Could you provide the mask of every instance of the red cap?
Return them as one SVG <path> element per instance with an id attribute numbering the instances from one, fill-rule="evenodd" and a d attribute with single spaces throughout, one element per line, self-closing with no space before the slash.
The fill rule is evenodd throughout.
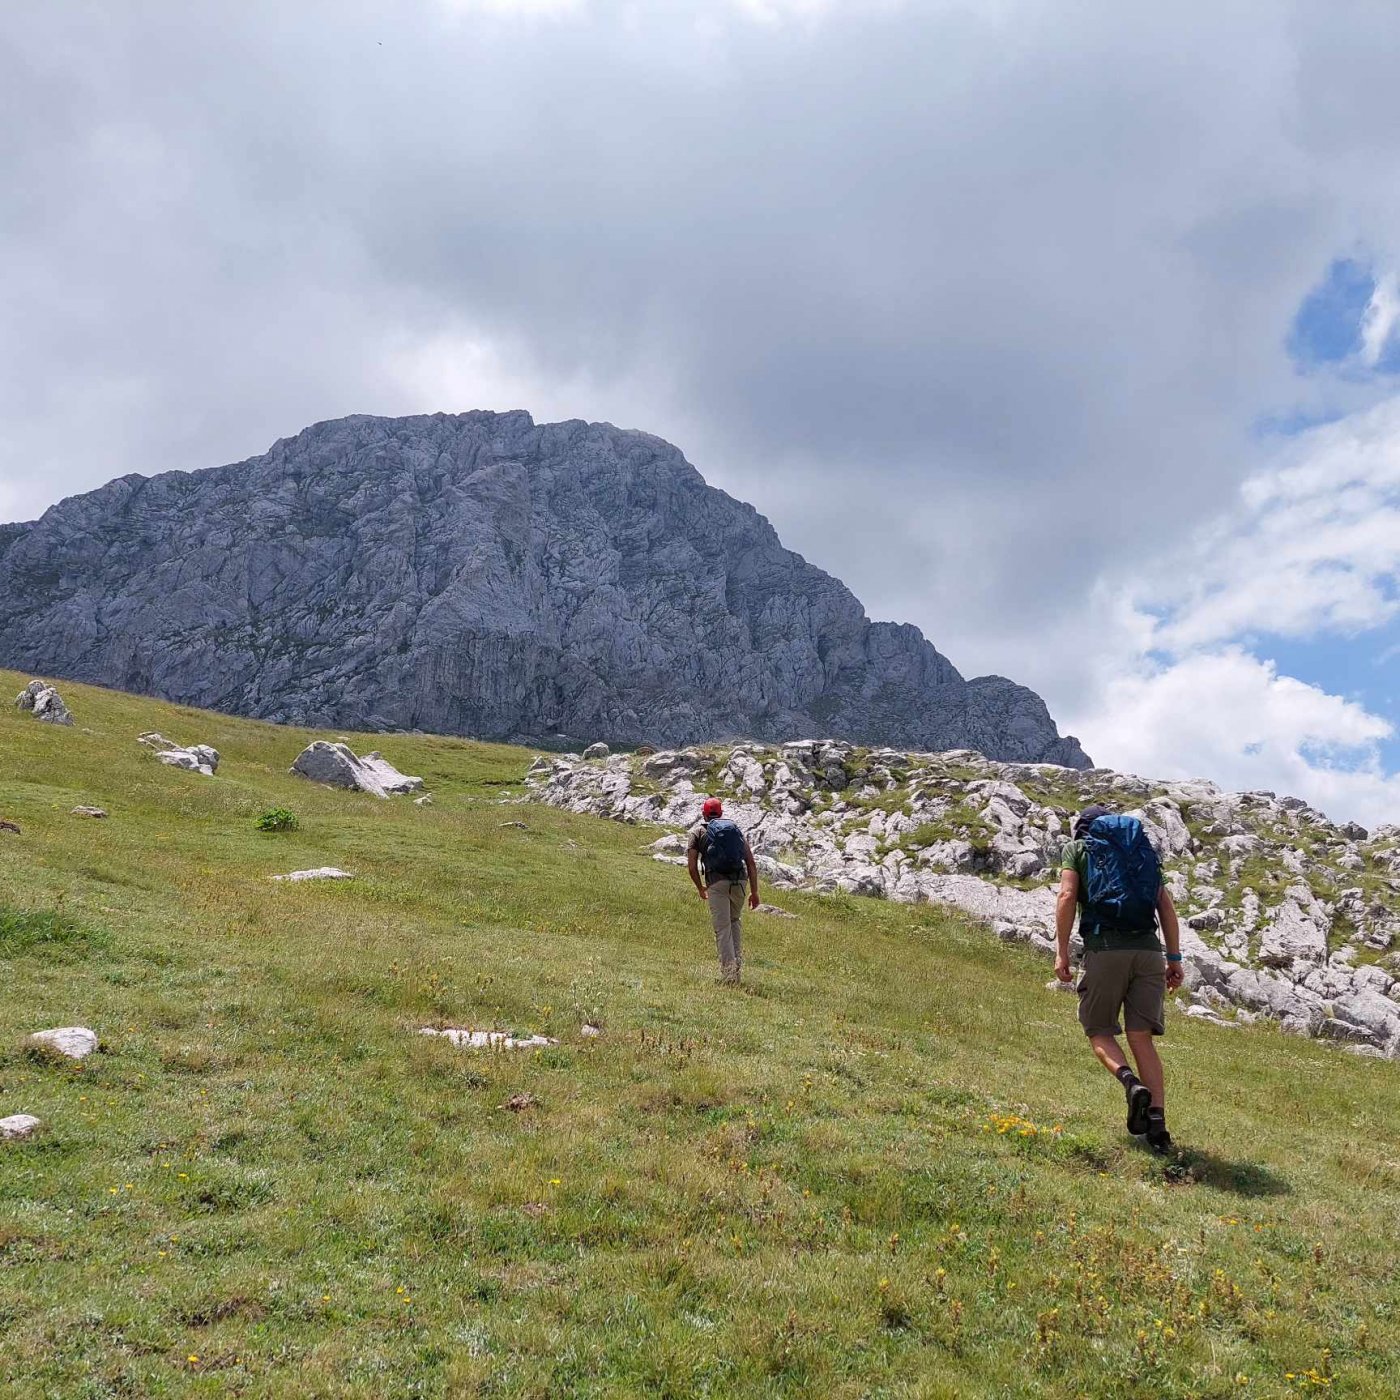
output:
<path id="1" fill-rule="evenodd" d="M 722 814 L 722 804 L 719 799 L 711 797 L 705 800 L 702 809 L 703 816 L 707 818 L 716 817 Z"/>

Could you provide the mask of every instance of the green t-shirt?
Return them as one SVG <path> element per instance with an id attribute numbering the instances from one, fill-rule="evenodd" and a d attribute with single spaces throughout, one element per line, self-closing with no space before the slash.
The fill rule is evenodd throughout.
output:
<path id="1" fill-rule="evenodd" d="M 1153 927 L 1140 930 L 1098 929 L 1086 929 L 1084 915 L 1087 884 L 1087 860 L 1083 840 L 1072 840 L 1064 845 L 1060 862 L 1061 870 L 1073 870 L 1078 877 L 1079 929 L 1086 951 L 1105 950 L 1147 950 L 1161 948 L 1154 921 Z"/>

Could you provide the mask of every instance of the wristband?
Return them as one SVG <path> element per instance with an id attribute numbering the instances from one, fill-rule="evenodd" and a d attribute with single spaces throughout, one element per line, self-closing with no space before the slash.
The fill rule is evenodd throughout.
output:
<path id="1" fill-rule="evenodd" d="M 1177 953 L 1176 954 L 1168 953 L 1166 956 L 1166 961 L 1170 963 L 1181 963 L 1183 959 L 1181 954 Z"/>

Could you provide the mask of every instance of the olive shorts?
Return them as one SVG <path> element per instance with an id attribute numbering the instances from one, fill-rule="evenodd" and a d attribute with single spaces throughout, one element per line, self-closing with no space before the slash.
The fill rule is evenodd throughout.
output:
<path id="1" fill-rule="evenodd" d="M 1079 1020 L 1086 1034 L 1092 1036 L 1120 1034 L 1123 1028 L 1119 1023 L 1120 1009 L 1127 1031 L 1150 1031 L 1155 1037 L 1165 1034 L 1164 1012 L 1166 989 L 1166 964 L 1161 950 L 1099 950 L 1086 952 L 1077 988 L 1079 1003 Z"/>

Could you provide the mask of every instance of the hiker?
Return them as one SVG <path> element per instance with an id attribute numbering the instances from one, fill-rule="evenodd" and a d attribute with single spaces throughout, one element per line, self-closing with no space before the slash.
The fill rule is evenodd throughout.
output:
<path id="1" fill-rule="evenodd" d="M 758 873 L 747 840 L 736 823 L 723 817 L 721 800 L 712 797 L 703 802 L 702 820 L 690 829 L 687 850 L 688 871 L 701 899 L 707 900 L 715 935 L 723 984 L 739 985 L 742 959 L 741 918 L 746 891 L 750 908 L 757 908 L 760 901 Z"/>
<path id="2" fill-rule="evenodd" d="M 1123 1084 L 1128 1103 L 1127 1130 L 1144 1137 L 1152 1150 L 1164 1155 L 1173 1149 L 1165 1118 L 1164 1071 L 1153 1038 L 1165 1034 L 1165 995 L 1184 981 L 1178 920 L 1171 897 L 1162 883 L 1160 864 L 1140 821 L 1092 804 L 1075 821 L 1072 840 L 1063 847 L 1056 922 L 1057 942 L 1056 976 L 1063 982 L 1071 981 L 1070 938 L 1077 909 L 1084 952 L 1078 990 L 1080 1022 L 1100 1063 Z M 1116 1037 L 1124 1028 L 1137 1072 L 1128 1065 Z M 1165 956 L 1156 932 L 1158 921 L 1166 941 Z"/>

